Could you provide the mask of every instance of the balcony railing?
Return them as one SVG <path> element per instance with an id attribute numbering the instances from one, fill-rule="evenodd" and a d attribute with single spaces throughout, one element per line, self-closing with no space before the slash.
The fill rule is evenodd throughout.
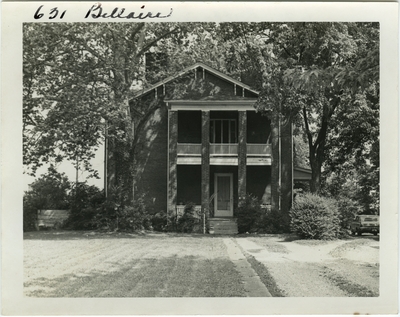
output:
<path id="1" fill-rule="evenodd" d="M 177 146 L 177 154 L 180 155 L 201 155 L 201 144 L 193 144 L 183 143 L 179 143 Z"/>
<path id="2" fill-rule="evenodd" d="M 261 156 L 271 155 L 271 148 L 270 144 L 247 144 L 247 155 L 252 156 L 263 155 Z"/>
<path id="3" fill-rule="evenodd" d="M 233 156 L 238 154 L 238 144 L 210 144 L 210 155 L 222 155 Z"/>
<path id="4" fill-rule="evenodd" d="M 237 156 L 238 152 L 238 144 L 210 144 L 210 155 L 215 156 L 221 155 L 222 156 Z M 177 154 L 183 156 L 201 156 L 201 144 L 178 143 L 177 148 Z M 247 144 L 247 156 L 266 156 L 271 155 L 271 144 Z"/>

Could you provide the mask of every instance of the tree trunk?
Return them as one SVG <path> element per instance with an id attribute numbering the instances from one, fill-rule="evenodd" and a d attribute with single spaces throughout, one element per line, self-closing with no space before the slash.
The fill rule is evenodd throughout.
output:
<path id="1" fill-rule="evenodd" d="M 310 191 L 313 193 L 319 193 L 320 189 L 321 181 L 321 164 L 319 164 L 318 159 L 316 155 L 310 155 L 310 162 L 312 173 L 311 181 L 310 186 Z"/>
<path id="2" fill-rule="evenodd" d="M 310 191 L 313 193 L 319 193 L 321 188 L 321 170 L 324 159 L 325 151 L 325 145 L 328 125 L 328 121 L 331 115 L 324 111 L 325 116 L 322 117 L 321 122 L 321 126 L 316 139 L 314 143 L 313 141 L 312 134 L 309 128 L 307 114 L 305 106 L 303 109 L 303 115 L 309 147 L 309 156 L 310 164 L 312 172 L 312 176 L 310 186 Z"/>

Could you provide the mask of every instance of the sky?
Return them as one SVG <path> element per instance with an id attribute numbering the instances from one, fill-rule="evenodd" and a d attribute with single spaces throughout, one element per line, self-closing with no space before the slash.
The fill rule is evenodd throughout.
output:
<path id="1" fill-rule="evenodd" d="M 81 182 L 87 180 L 89 185 L 94 185 L 101 189 L 105 188 L 104 187 L 104 146 L 100 145 L 99 149 L 96 151 L 96 155 L 91 161 L 93 168 L 97 170 L 101 179 L 87 178 L 88 173 L 80 171 L 78 175 L 78 180 Z M 65 173 L 68 177 L 71 182 L 75 182 L 76 176 L 76 171 L 71 162 L 66 161 L 61 163 L 57 167 L 57 171 L 61 173 Z M 33 183 L 33 182 L 43 174 L 45 174 L 49 165 L 44 165 L 37 170 L 36 177 L 33 177 L 26 174 L 23 175 L 24 187 L 24 191 L 29 190 L 29 184 Z"/>

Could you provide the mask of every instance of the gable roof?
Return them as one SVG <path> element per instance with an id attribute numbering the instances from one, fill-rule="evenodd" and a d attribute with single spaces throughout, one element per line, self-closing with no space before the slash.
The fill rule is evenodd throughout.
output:
<path id="1" fill-rule="evenodd" d="M 198 62 L 186 68 L 174 75 L 168 77 L 163 80 L 158 82 L 150 87 L 142 90 L 138 92 L 133 95 L 133 99 L 142 96 L 163 85 L 178 78 L 191 71 L 195 69 L 200 68 L 207 71 L 215 76 L 240 87 L 248 91 L 257 95 L 260 93 L 252 89 L 247 85 L 221 72 L 201 62 Z"/>

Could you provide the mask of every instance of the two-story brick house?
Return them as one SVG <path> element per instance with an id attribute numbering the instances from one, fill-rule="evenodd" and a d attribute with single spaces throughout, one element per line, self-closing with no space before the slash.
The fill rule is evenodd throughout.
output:
<path id="1" fill-rule="evenodd" d="M 137 171 L 135 182 L 136 192 L 144 191 L 152 198 L 155 210 L 175 213 L 188 202 L 192 202 L 209 215 L 211 227 L 225 227 L 220 232 L 235 232 L 235 211 L 240 200 L 250 193 L 261 199 L 264 205 L 286 213 L 290 207 L 292 196 L 292 187 L 295 175 L 305 171 L 293 171 L 292 158 L 293 154 L 292 131 L 291 123 L 277 117 L 269 118 L 258 113 L 254 107 L 258 97 L 258 93 L 245 84 L 226 75 L 202 63 L 197 63 L 177 74 L 137 93 L 131 102 L 142 100 L 159 100 L 160 105 L 148 120 L 141 133 L 141 146 L 136 153 Z"/>

